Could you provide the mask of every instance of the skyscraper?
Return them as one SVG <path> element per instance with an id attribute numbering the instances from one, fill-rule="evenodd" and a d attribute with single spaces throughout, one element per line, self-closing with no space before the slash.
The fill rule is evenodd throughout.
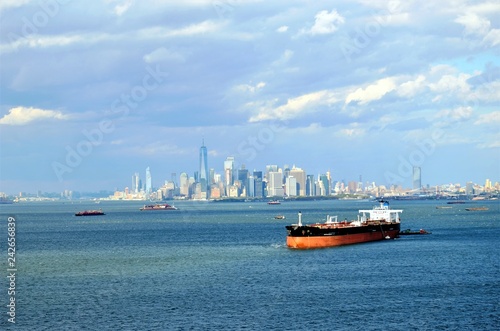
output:
<path id="1" fill-rule="evenodd" d="M 288 196 L 290 197 L 297 196 L 297 187 L 298 185 L 297 180 L 296 178 L 292 176 L 288 176 L 286 179 L 286 183 L 285 185 L 287 197 Z"/>
<path id="2" fill-rule="evenodd" d="M 152 190 L 152 179 L 150 169 L 148 166 L 146 169 L 146 190 L 145 190 L 147 195 L 151 194 Z"/>
<path id="3" fill-rule="evenodd" d="M 180 174 L 180 194 L 184 196 L 189 197 L 189 182 L 187 173 L 184 172 Z"/>
<path id="4" fill-rule="evenodd" d="M 226 158 L 226 160 L 224 162 L 224 182 L 226 186 L 232 185 L 234 181 L 233 179 L 234 163 L 234 157 L 230 156 Z"/>
<path id="5" fill-rule="evenodd" d="M 280 171 L 275 172 L 271 171 L 268 175 L 269 175 L 268 184 L 268 196 L 273 197 L 283 197 L 284 193 L 283 184 L 283 173 Z"/>
<path id="6" fill-rule="evenodd" d="M 241 188 L 243 191 L 244 189 L 247 194 L 248 197 L 248 193 L 249 187 L 248 189 L 249 183 L 249 179 L 248 181 L 249 175 L 249 174 L 248 170 L 244 168 L 244 165 L 242 165 L 242 168 L 237 171 L 238 175 L 237 174 L 237 178 L 240 182 L 241 184 Z"/>
<path id="7" fill-rule="evenodd" d="M 141 187 L 141 181 L 139 175 L 139 173 L 134 173 L 134 174 L 132 177 L 132 186 L 131 188 L 133 193 L 137 193 L 140 191 Z"/>
<path id="8" fill-rule="evenodd" d="M 416 190 L 420 190 L 422 186 L 421 183 L 421 168 L 419 167 L 414 166 L 413 169 L 413 189 Z"/>
<path id="9" fill-rule="evenodd" d="M 306 196 L 315 196 L 316 194 L 316 189 L 315 184 L 314 175 L 307 175 L 306 188 Z"/>
<path id="10" fill-rule="evenodd" d="M 254 169 L 253 173 L 255 190 L 255 195 L 253 196 L 261 198 L 264 196 L 264 192 L 263 181 L 262 171 L 255 171 Z"/>
<path id="11" fill-rule="evenodd" d="M 298 186 L 297 190 L 296 195 L 302 196 L 306 196 L 306 177 L 307 179 L 306 173 L 303 169 L 295 167 L 295 164 L 290 171 L 289 175 L 294 177 Z"/>
<path id="12" fill-rule="evenodd" d="M 205 145 L 204 144 L 204 139 L 202 142 L 202 146 L 200 147 L 199 160 L 200 164 L 199 177 L 199 181 L 201 184 L 201 191 L 203 192 L 207 192 L 207 189 L 210 183 L 209 178 L 208 166 L 207 153 L 207 149 Z"/>

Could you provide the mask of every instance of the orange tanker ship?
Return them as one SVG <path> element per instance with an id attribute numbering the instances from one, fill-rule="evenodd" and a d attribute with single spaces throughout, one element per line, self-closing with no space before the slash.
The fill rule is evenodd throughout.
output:
<path id="1" fill-rule="evenodd" d="M 390 209 L 388 201 L 380 201 L 380 205 L 370 210 L 359 210 L 358 220 L 352 221 L 346 221 L 338 222 L 336 216 L 327 216 L 327 222 L 304 225 L 302 223 L 302 216 L 299 211 L 299 216 L 298 223 L 286 226 L 287 232 L 287 246 L 296 249 L 306 249 L 330 247 L 396 238 L 400 230 L 400 223 L 399 214 L 404 211 Z"/>

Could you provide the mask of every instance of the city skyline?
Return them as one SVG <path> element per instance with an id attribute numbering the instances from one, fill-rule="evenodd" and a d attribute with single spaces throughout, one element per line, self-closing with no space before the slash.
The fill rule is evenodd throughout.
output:
<path id="1" fill-rule="evenodd" d="M 413 185 L 413 167 L 422 168 L 422 185 L 494 181 L 500 177 L 500 97 L 497 92 L 500 86 L 500 4 L 487 0 L 472 3 L 462 0 L 426 4 L 404 1 L 341 1 L 303 2 L 221 1 L 147 2 L 118 0 L 86 3 L 51 0 L 0 3 L 0 162 L 0 192 L 89 191 L 120 187 L 138 170 L 145 184 L 144 169 L 149 165 L 154 177 L 160 172 L 167 180 L 171 172 L 210 175 L 200 161 L 200 141 L 205 141 L 209 168 L 220 168 L 230 155 L 236 168 L 263 169 L 269 164 L 296 165 L 314 176 L 330 171 L 335 178 L 357 180 L 358 176 L 383 184 Z"/>
<path id="2" fill-rule="evenodd" d="M 454 187 L 454 189 L 462 188 L 461 183 L 434 184 L 422 185 L 422 167 L 412 166 L 412 188 L 405 188 L 395 183 L 386 185 L 368 180 L 363 183 L 363 176 L 359 175 L 359 181 L 340 179 L 334 178 L 329 170 L 321 174 L 313 175 L 298 167 L 286 165 L 266 165 L 264 173 L 256 169 L 249 171 L 243 163 L 239 168 L 235 166 L 235 160 L 234 156 L 228 156 L 224 162 L 222 174 L 214 168 L 208 166 L 207 148 L 203 138 L 199 153 L 199 171 L 196 171 L 191 175 L 183 171 L 180 175 L 180 184 L 176 180 L 176 173 L 171 173 L 171 179 L 155 187 L 156 192 L 151 190 L 151 177 L 150 166 L 146 168 L 146 183 L 141 190 L 137 190 L 137 183 L 141 183 L 138 173 L 134 173 L 131 191 L 127 186 L 122 193 L 117 187 L 113 199 L 134 199 L 138 198 L 149 199 L 171 199 L 175 197 L 182 197 L 190 199 L 246 198 L 327 196 L 341 194 L 366 193 L 377 196 L 393 193 L 407 195 L 429 194 Z M 484 185 L 467 181 L 464 187 L 467 195 L 473 195 L 475 186 L 481 187 L 482 192 L 491 192 L 500 190 L 499 182 L 495 182 L 494 188 L 490 179 L 485 179 Z"/>
<path id="3" fill-rule="evenodd" d="M 140 171 L 134 171 L 132 177 L 132 184 L 129 188 L 121 179 L 114 180 L 123 184 L 112 187 L 100 187 L 94 190 L 96 192 L 101 191 L 125 189 L 133 193 L 138 193 L 142 191 L 149 194 L 168 182 L 172 182 L 180 188 L 191 180 L 189 184 L 198 183 L 201 187 L 205 187 L 202 174 L 205 170 L 207 175 L 205 179 L 207 190 L 204 198 L 210 198 L 210 186 L 209 179 L 219 176 L 224 185 L 231 185 L 234 180 L 240 180 L 239 175 L 242 168 L 247 170 L 248 174 L 260 173 L 260 180 L 267 180 L 272 192 L 271 196 L 281 196 L 289 184 L 285 181 L 290 174 L 294 177 L 294 185 L 298 185 L 296 196 L 305 196 L 306 183 L 310 176 L 316 181 L 329 182 L 337 182 L 345 184 L 357 182 L 363 185 L 375 183 L 379 186 L 396 186 L 408 190 L 417 190 L 416 185 L 422 188 L 431 187 L 437 187 L 445 185 L 460 185 L 465 186 L 470 184 L 483 185 L 482 183 L 493 183 L 500 182 L 500 178 L 485 178 L 475 181 L 468 179 L 464 181 L 429 183 L 422 180 L 422 168 L 405 162 L 401 162 L 397 172 L 386 174 L 386 179 L 395 179 L 395 182 L 380 182 L 367 178 L 366 182 L 362 181 L 363 174 L 346 177 L 339 177 L 331 174 L 331 169 L 326 169 L 312 174 L 304 169 L 297 167 L 296 163 L 277 165 L 279 164 L 267 164 L 261 168 L 246 169 L 245 164 L 241 163 L 233 156 L 227 156 L 219 167 L 210 165 L 208 154 L 208 147 L 204 144 L 206 140 L 202 139 L 202 144 L 199 148 L 198 161 L 199 167 L 190 167 L 194 170 L 167 171 L 153 177 L 150 165 L 144 167 L 144 177 Z M 28 193 L 39 192 L 43 190 L 33 188 L 32 190 L 14 191 L 0 190 L 2 192 L 14 196 L 21 192 Z M 86 191 L 76 188 L 70 188 L 66 187 L 63 191 Z M 332 190 L 325 183 L 322 190 Z M 57 192 L 54 190 L 45 190 L 45 192 Z M 222 196 L 228 196 L 227 192 L 223 192 Z M 359 180 L 355 182 L 354 178 L 359 176 Z M 179 182 L 175 179 L 179 175 Z M 279 172 L 279 177 L 274 178 Z M 170 179 L 166 174 L 170 174 Z M 403 178 L 403 182 L 398 181 Z"/>

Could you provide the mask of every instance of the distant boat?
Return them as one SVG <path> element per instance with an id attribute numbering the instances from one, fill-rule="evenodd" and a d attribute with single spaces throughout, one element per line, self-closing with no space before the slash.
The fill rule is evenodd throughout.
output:
<path id="1" fill-rule="evenodd" d="M 142 211 L 147 211 L 151 210 L 155 211 L 174 210 L 179 210 L 176 207 L 168 204 L 157 204 L 153 205 L 145 205 L 141 208 L 139 209 Z"/>
<path id="2" fill-rule="evenodd" d="M 105 215 L 105 213 L 100 209 L 98 210 L 88 210 L 82 211 L 75 213 L 75 216 L 96 216 Z"/>
<path id="3" fill-rule="evenodd" d="M 463 204 L 466 202 L 464 201 L 459 200 L 457 201 L 448 201 L 447 204 Z"/>
<path id="4" fill-rule="evenodd" d="M 450 209 L 453 207 L 449 206 L 436 206 L 436 209 Z"/>
<path id="5" fill-rule="evenodd" d="M 423 229 L 421 229 L 417 231 L 412 231 L 411 229 L 407 229 L 402 231 L 401 232 L 400 230 L 399 235 L 418 235 L 431 234 L 431 232 L 429 232 Z"/>
<path id="6" fill-rule="evenodd" d="M 283 215 L 277 215 L 275 216 L 274 217 L 274 218 L 280 220 L 285 219 L 285 216 Z"/>
<path id="7" fill-rule="evenodd" d="M 268 205 L 279 205 L 282 203 L 278 200 L 272 200 L 268 202 Z"/>
<path id="8" fill-rule="evenodd" d="M 0 197 L 0 204 L 13 204 L 13 201 L 9 199 L 4 197 Z"/>
<path id="9" fill-rule="evenodd" d="M 485 211 L 490 209 L 486 207 L 472 207 L 470 208 L 465 208 L 466 211 Z"/>

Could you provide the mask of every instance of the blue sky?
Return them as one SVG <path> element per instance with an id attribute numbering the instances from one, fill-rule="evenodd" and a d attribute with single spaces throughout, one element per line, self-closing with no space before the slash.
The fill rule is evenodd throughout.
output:
<path id="1" fill-rule="evenodd" d="M 203 138 L 209 152 L 209 167 L 221 173 L 226 156 L 234 156 L 238 165 L 251 169 L 264 169 L 267 164 L 294 165 L 316 175 L 330 170 L 335 180 L 367 180 L 382 184 L 412 185 L 408 165 L 421 166 L 423 184 L 462 183 L 470 180 L 483 184 L 485 179 L 500 181 L 500 4 L 496 1 L 442 1 L 424 4 L 420 1 L 271 1 L 235 0 L 139 1 L 129 0 L 75 1 L 63 0 L 5 1 L 0 4 L 0 123 L 1 147 L 0 192 L 120 189 L 130 185 L 132 173 L 151 168 L 154 186 L 159 186 L 174 173 L 198 171 L 198 150 Z"/>

